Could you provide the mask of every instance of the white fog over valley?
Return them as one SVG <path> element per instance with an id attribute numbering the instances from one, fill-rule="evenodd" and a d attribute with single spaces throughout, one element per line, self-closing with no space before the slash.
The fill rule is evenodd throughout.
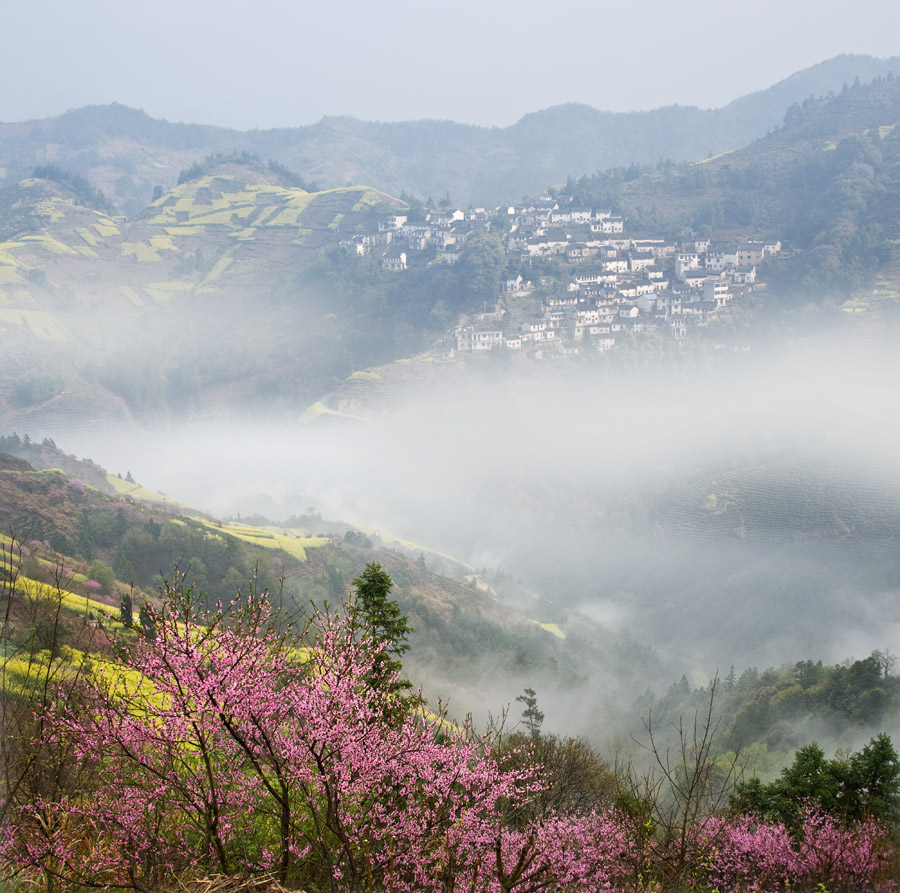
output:
<path id="1" fill-rule="evenodd" d="M 777 666 L 811 657 L 833 663 L 871 651 L 900 651 L 899 560 L 892 548 L 867 537 L 892 523 L 900 506 L 900 420 L 891 408 L 900 404 L 898 359 L 872 342 L 838 350 L 833 340 L 822 346 L 803 346 L 782 357 L 739 354 L 703 371 L 613 376 L 544 369 L 516 375 L 491 369 L 436 395 L 425 388 L 404 392 L 394 408 L 360 421 L 260 421 L 251 415 L 221 423 L 212 418 L 163 424 L 140 437 L 70 435 L 67 446 L 172 498 L 218 517 L 261 514 L 278 522 L 313 508 L 327 521 L 339 521 L 456 558 L 475 568 L 501 569 L 542 598 L 524 610 L 550 622 L 583 615 L 613 636 L 651 644 L 669 674 L 687 674 L 697 685 L 733 666 Z M 559 697 L 546 710 L 554 725 L 573 721 L 579 695 Z M 512 699 L 517 681 L 495 679 L 497 704 Z"/>

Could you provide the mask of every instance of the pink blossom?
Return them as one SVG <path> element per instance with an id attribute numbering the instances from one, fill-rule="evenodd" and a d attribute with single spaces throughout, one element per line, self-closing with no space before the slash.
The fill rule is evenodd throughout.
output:
<path id="1" fill-rule="evenodd" d="M 67 883 L 152 888 L 158 880 L 190 869 L 225 874 L 274 873 L 283 882 L 307 889 L 377 889 L 408 893 L 533 893 L 547 888 L 565 893 L 620 890 L 634 885 L 636 857 L 651 877 L 667 854 L 637 851 L 633 834 L 619 814 L 551 815 L 520 826 L 510 821 L 542 790 L 537 769 L 508 769 L 468 724 L 458 728 L 438 718 L 397 710 L 391 696 L 367 683 L 384 645 L 373 646 L 344 616 L 318 613 L 303 636 L 282 630 L 265 597 L 254 594 L 215 613 L 198 613 L 180 575 L 165 591 L 162 609 L 153 610 L 155 637 L 142 636 L 122 653 L 128 675 L 116 664 L 98 660 L 80 683 L 80 697 L 49 704 L 40 718 L 46 741 L 66 741 L 75 762 L 92 770 L 98 784 L 46 800 L 37 794 L 10 807 L 7 826 L 0 828 L 0 853 L 14 867 L 53 871 Z M 704 817 L 685 836 L 694 888 L 738 891 L 812 891 L 821 883 L 830 891 L 886 891 L 887 834 L 874 822 L 861 822 L 848 829 L 830 817 L 809 808 L 796 839 L 780 825 L 741 817 Z"/>

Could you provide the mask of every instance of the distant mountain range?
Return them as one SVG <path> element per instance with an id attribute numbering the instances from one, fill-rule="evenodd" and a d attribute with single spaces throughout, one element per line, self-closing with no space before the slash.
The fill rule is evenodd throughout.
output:
<path id="1" fill-rule="evenodd" d="M 170 123 L 118 104 L 85 107 L 54 118 L 0 125 L 0 182 L 12 183 L 29 176 L 36 165 L 54 164 L 83 175 L 127 215 L 137 214 L 150 200 L 157 186 L 167 190 L 176 184 L 179 172 L 210 153 L 251 153 L 286 165 L 322 186 L 372 185 L 392 194 L 406 193 L 437 200 L 446 195 L 463 207 L 508 201 L 545 189 L 548 185 L 615 166 L 656 164 L 659 160 L 694 160 L 740 148 L 780 124 L 790 104 L 841 90 L 843 85 L 900 72 L 900 57 L 881 60 L 866 56 L 843 55 L 807 68 L 765 90 L 749 94 L 717 110 L 673 106 L 645 112 L 612 113 L 577 104 L 563 105 L 528 114 L 509 128 L 488 128 L 431 120 L 392 123 L 367 122 L 345 117 L 327 117 L 310 126 L 245 132 L 197 124 Z M 539 73 L 519 75 L 526 84 Z M 608 89 L 615 90 L 615 72 Z"/>

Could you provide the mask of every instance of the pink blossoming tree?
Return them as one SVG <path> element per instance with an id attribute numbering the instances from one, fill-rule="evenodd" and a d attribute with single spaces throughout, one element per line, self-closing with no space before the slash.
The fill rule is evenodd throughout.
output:
<path id="1" fill-rule="evenodd" d="M 266 599 L 251 594 L 245 603 L 211 614 L 199 613 L 180 580 L 165 589 L 164 607 L 155 618 L 156 638 L 143 637 L 123 655 L 123 664 L 97 662 L 81 690 L 77 709 L 56 708 L 47 719 L 52 736 L 69 741 L 80 764 L 93 768 L 97 786 L 48 801 L 38 799 L 23 806 L 6 828 L 5 850 L 11 859 L 71 882 L 131 887 L 147 886 L 186 868 L 227 874 L 272 871 L 281 880 L 319 889 L 539 890 L 561 878 L 598 877 L 592 832 L 599 819 L 560 821 L 517 833 L 505 828 L 504 816 L 533 794 L 537 785 L 532 769 L 510 770 L 491 754 L 490 743 L 441 719 L 409 711 L 399 719 L 384 707 L 391 688 L 367 684 L 384 646 L 364 636 L 345 618 L 323 614 L 305 631 L 306 646 L 291 631 L 280 631 Z"/>

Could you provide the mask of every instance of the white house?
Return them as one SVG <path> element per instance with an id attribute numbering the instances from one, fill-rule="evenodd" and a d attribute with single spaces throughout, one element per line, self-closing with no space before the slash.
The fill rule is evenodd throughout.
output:
<path id="1" fill-rule="evenodd" d="M 399 272 L 407 269 L 407 256 L 405 252 L 387 252 L 382 259 L 382 268 L 387 271 L 392 272 Z"/>
<path id="2" fill-rule="evenodd" d="M 457 346 L 459 351 L 481 351 L 490 350 L 499 345 L 503 345 L 503 335 L 501 330 L 493 328 L 484 328 L 473 326 L 468 326 L 457 329 Z"/>
<path id="3" fill-rule="evenodd" d="M 725 306 L 731 298 L 728 281 L 723 279 L 718 279 L 710 276 L 703 284 L 703 302 L 712 302 L 719 309 Z"/>
<path id="4" fill-rule="evenodd" d="M 379 232 L 394 231 L 398 229 L 404 225 L 408 219 L 407 215 L 403 215 L 393 214 L 395 215 L 390 215 L 379 222 L 378 226 Z"/>

